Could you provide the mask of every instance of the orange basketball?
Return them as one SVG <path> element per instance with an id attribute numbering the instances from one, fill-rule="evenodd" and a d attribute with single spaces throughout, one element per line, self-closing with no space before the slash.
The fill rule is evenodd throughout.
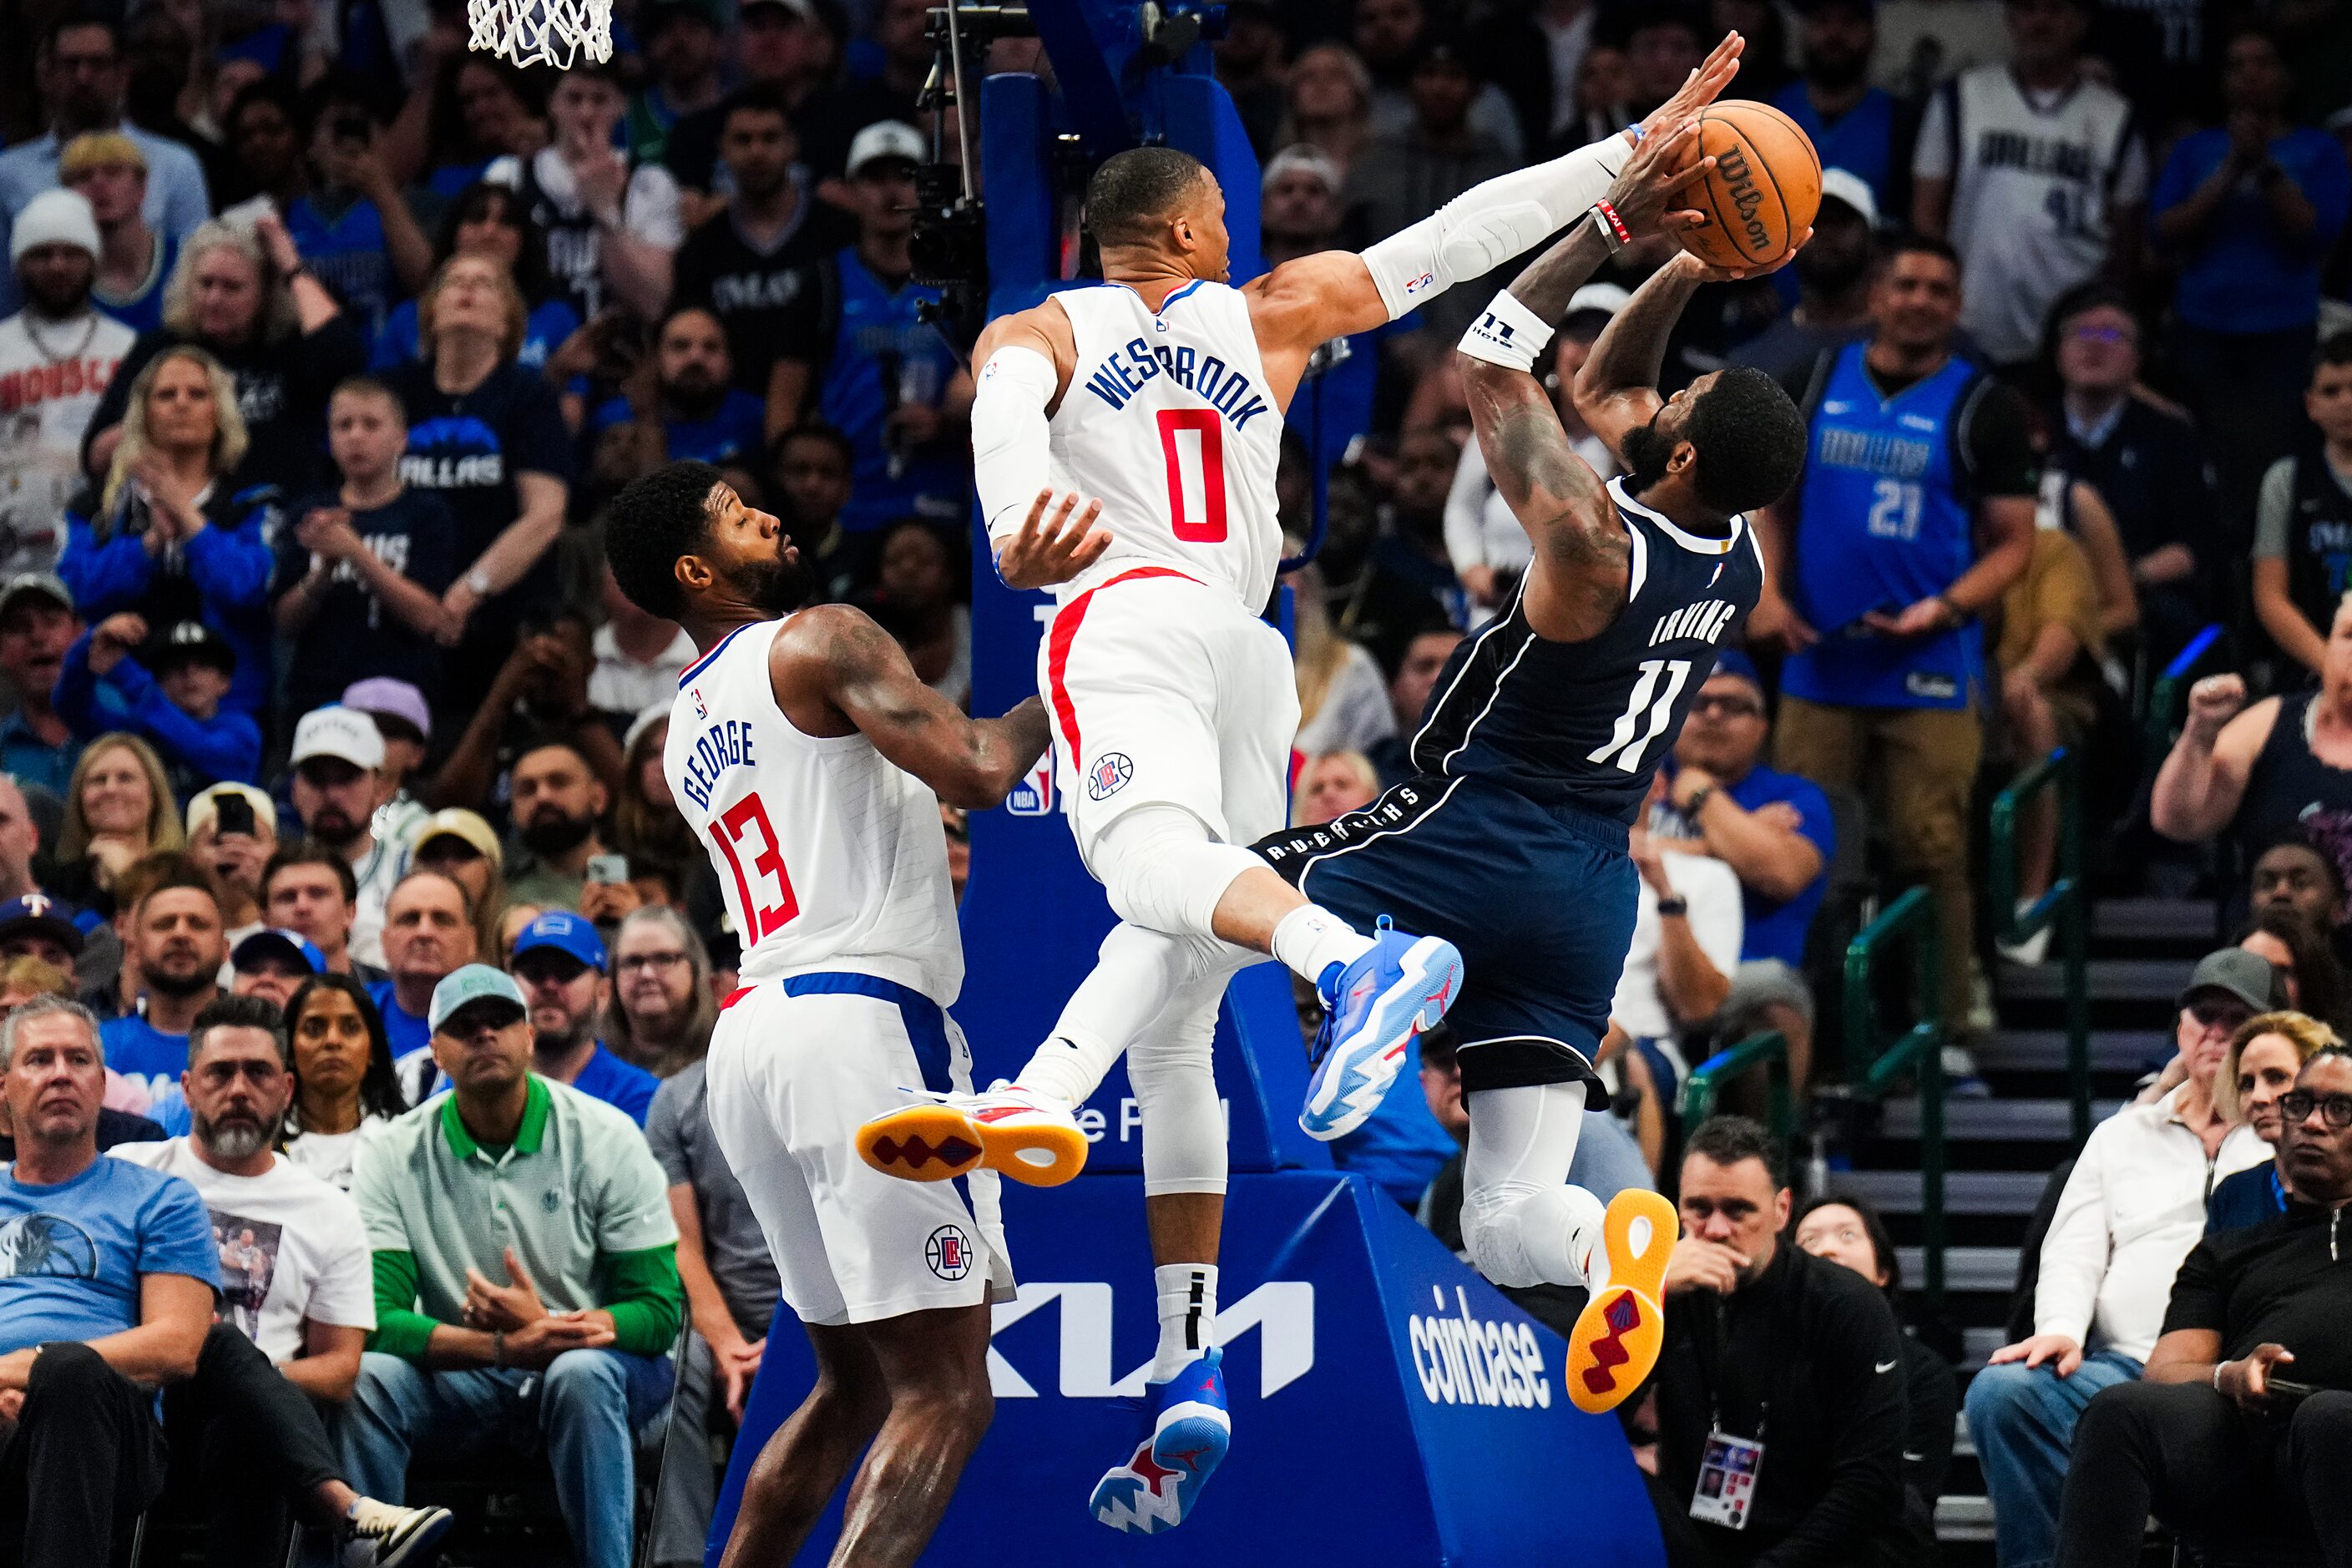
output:
<path id="1" fill-rule="evenodd" d="M 1707 214 L 1709 224 L 1680 235 L 1683 246 L 1707 262 L 1732 268 L 1768 265 L 1780 260 L 1812 223 L 1819 206 L 1822 169 L 1818 153 L 1803 130 L 1780 110 L 1753 100 L 1731 100 L 1711 105 L 1700 113 L 1700 156 L 1712 155 L 1718 160 L 1705 180 L 1685 191 L 1689 205 Z"/>

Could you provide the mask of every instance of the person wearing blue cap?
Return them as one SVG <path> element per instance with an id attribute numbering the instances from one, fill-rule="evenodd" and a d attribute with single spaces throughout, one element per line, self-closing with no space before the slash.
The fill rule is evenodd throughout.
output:
<path id="1" fill-rule="evenodd" d="M 1695 700 L 1670 758 L 1667 793 L 1651 817 L 1654 836 L 1727 863 L 1740 882 L 1744 919 L 1740 962 L 1716 1020 L 1727 1037 L 1739 1037 L 1743 1026 L 1780 1031 L 1790 1043 L 1791 1076 L 1801 1088 L 1809 1068 L 1814 1000 L 1801 973 L 1807 933 L 1826 890 L 1828 865 L 1834 855 L 1835 831 L 1829 799 L 1815 782 L 1761 763 L 1771 729 L 1762 686 L 1754 665 L 1740 649 L 1725 649 Z"/>
<path id="2" fill-rule="evenodd" d="M 605 1047 L 596 1033 L 610 1000 L 605 949 L 592 921 L 568 911 L 555 910 L 538 916 L 518 937 L 508 966 L 525 994 L 534 1035 L 534 1071 L 625 1111 L 642 1128 L 659 1082 L 654 1075 L 620 1058 Z"/>
<path id="3" fill-rule="evenodd" d="M 301 983 L 326 971 L 326 960 L 319 948 L 298 931 L 284 928 L 263 928 L 244 937 L 231 951 L 230 963 L 235 974 L 231 992 L 237 996 L 259 996 L 283 1010 Z"/>

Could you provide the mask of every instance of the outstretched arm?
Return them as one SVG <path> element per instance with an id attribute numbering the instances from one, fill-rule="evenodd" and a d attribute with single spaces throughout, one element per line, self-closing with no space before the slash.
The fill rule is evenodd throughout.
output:
<path id="1" fill-rule="evenodd" d="M 1572 395 L 1577 412 L 1622 465 L 1622 441 L 1627 430 L 1648 424 L 1663 403 L 1656 388 L 1670 332 L 1698 286 L 1723 275 L 1687 251 L 1679 253 L 1645 280 L 1605 326 L 1576 379 Z"/>
<path id="2" fill-rule="evenodd" d="M 1529 621 L 1546 637 L 1571 642 L 1595 636 L 1613 621 L 1625 601 L 1631 543 L 1598 475 L 1573 452 L 1551 399 L 1532 371 L 1571 298 L 1623 239 L 1597 214 L 1528 267 L 1465 335 L 1458 358 L 1461 376 L 1490 476 L 1536 546 L 1527 598 Z M 1625 236 L 1690 227 L 1702 219 L 1694 210 L 1667 211 L 1685 186 L 1706 174 L 1709 161 L 1693 158 L 1696 124 L 1686 123 L 1647 138 L 1612 185 L 1605 198 Z"/>
<path id="3" fill-rule="evenodd" d="M 1688 77 L 1682 88 L 1643 121 L 1637 140 L 1620 133 L 1550 162 L 1501 175 L 1467 190 L 1427 218 L 1378 242 L 1360 255 L 1328 251 L 1286 263 L 1244 288 L 1271 390 L 1286 407 L 1315 348 L 1330 338 L 1370 331 L 1433 300 L 1455 283 L 1470 281 L 1528 249 L 1588 212 L 1635 154 L 1635 148 L 1666 128 L 1683 125 L 1717 97 L 1737 72 L 1744 40 L 1733 32 Z"/>
<path id="4" fill-rule="evenodd" d="M 844 605 L 823 605 L 788 619 L 770 648 L 771 684 L 779 705 L 794 726 L 812 735 L 864 734 L 887 760 L 921 780 L 948 803 L 969 808 L 993 807 L 1028 773 L 1051 740 L 1043 704 L 1033 696 L 999 719 L 975 721 L 921 681 L 900 646 L 861 611 Z"/>

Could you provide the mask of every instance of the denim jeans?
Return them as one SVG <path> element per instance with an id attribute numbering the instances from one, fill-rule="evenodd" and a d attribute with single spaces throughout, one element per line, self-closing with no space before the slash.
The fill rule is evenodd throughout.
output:
<path id="1" fill-rule="evenodd" d="M 2138 1379 L 2141 1363 L 2111 1350 L 2087 1354 L 2074 1373 L 2062 1379 L 2049 1362 L 2031 1371 L 2019 1362 L 1987 1367 L 1973 1378 L 1967 1392 L 1966 1415 L 1993 1509 L 1998 1556 L 2002 1568 L 2047 1568 L 2055 1555 L 2061 1500 L 2077 1422 L 2091 1399 L 2105 1387 Z"/>
<path id="2" fill-rule="evenodd" d="M 604 1350 L 567 1351 L 541 1373 L 516 1369 L 430 1372 L 398 1357 L 365 1352 L 356 1391 L 341 1425 L 341 1447 L 347 1481 L 362 1494 L 401 1502 L 411 1453 L 421 1448 L 444 1460 L 475 1454 L 545 1456 L 581 1568 L 629 1568 L 634 1522 L 634 1441 L 636 1429 L 663 1411 L 671 1385 L 671 1362 Z"/>

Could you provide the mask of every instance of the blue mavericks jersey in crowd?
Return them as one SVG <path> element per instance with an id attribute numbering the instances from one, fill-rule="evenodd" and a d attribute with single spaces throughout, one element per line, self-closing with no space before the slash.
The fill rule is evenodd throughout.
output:
<path id="1" fill-rule="evenodd" d="M 665 420 L 669 460 L 698 460 L 718 465 L 760 458 L 764 445 L 765 400 L 740 389 L 729 388 L 718 407 L 705 418 Z M 631 423 L 636 416 L 627 396 L 616 396 L 606 401 L 590 416 L 587 431 L 592 440 L 612 427 Z"/>
<path id="2" fill-rule="evenodd" d="M 1864 365 L 1864 344 L 1839 350 L 1811 415 L 1798 536 L 1792 552 L 1790 599 L 1822 640 L 1787 659 L 1782 690 L 1814 702 L 1859 707 L 1964 707 L 1981 669 L 1981 632 L 1976 622 L 1952 632 L 1899 643 L 1872 632 L 1861 622 L 1873 610 L 1892 614 L 1948 589 L 1974 563 L 1973 508 L 1953 452 L 1969 405 L 1991 383 L 1957 355 L 1934 374 L 1885 397 Z"/>
<path id="3" fill-rule="evenodd" d="M 312 273 L 349 310 L 365 336 L 371 339 L 381 331 L 396 289 L 380 211 L 373 201 L 359 198 L 330 216 L 310 196 L 299 198 L 285 209 L 285 223 L 301 258 Z"/>
<path id="4" fill-rule="evenodd" d="M 1735 517 L 1723 537 L 1696 536 L 1629 497 L 1621 479 L 1607 487 L 1632 542 L 1628 602 L 1613 624 L 1597 637 L 1573 643 L 1542 639 L 1527 621 L 1523 589 L 1509 611 L 1457 649 L 1440 679 L 1410 752 L 1420 773 L 1487 777 L 1540 803 L 1567 805 L 1630 825 L 1635 820 L 1659 762 L 1678 735 L 1689 706 L 1712 671 L 1720 645 L 1757 603 L 1764 574 L 1760 553 L 1744 517 Z"/>
<path id="5" fill-rule="evenodd" d="M 819 417 L 847 436 L 854 449 L 854 489 L 839 521 L 852 531 L 875 530 L 905 516 L 960 519 L 968 506 L 969 447 L 961 440 L 940 443 L 895 460 L 884 439 L 888 412 L 902 401 L 938 404 L 960 363 L 939 330 L 922 321 L 916 311 L 922 302 L 939 300 L 940 291 L 904 279 L 894 290 L 871 270 L 852 246 L 835 257 L 840 289 L 838 325 L 820 392 Z"/>

